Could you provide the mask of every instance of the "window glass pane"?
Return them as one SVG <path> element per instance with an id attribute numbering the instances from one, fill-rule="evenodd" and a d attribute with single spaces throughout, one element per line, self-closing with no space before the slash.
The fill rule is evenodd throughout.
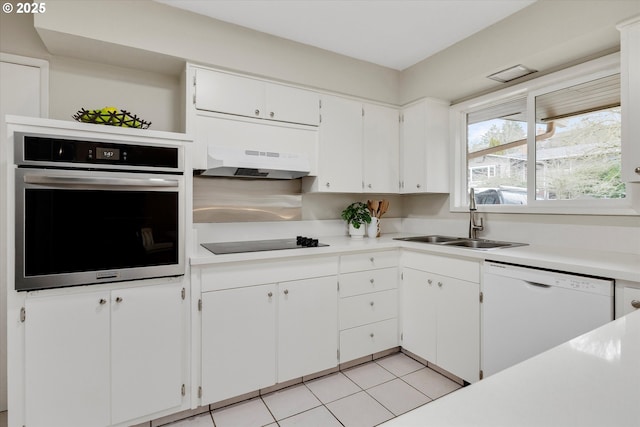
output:
<path id="1" fill-rule="evenodd" d="M 526 204 L 527 168 L 527 140 L 526 99 L 521 98 L 467 114 L 467 193 L 471 187 L 475 189 L 476 199 L 476 204 Z"/>
<path id="2" fill-rule="evenodd" d="M 619 75 L 614 75 L 536 97 L 536 123 L 545 124 L 549 130 L 543 138 L 536 138 L 536 199 L 541 200 L 608 199 L 625 198 L 625 186 L 620 177 L 621 166 L 620 107 Z"/>

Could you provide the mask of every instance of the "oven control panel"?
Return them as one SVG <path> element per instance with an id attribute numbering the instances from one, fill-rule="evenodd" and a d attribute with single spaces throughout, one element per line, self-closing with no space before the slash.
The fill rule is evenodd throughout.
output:
<path id="1" fill-rule="evenodd" d="M 81 167 L 110 166 L 116 168 L 145 167 L 180 170 L 179 147 L 173 147 L 149 145 L 139 145 L 107 141 L 89 140 L 77 140 L 37 135 L 20 135 L 18 139 L 20 143 L 16 143 L 16 164 L 21 165 L 33 164 L 40 165 L 47 163 L 63 167 Z"/>

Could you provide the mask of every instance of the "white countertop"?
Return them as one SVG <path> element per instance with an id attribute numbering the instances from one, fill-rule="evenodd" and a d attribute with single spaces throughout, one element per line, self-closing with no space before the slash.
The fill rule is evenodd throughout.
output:
<path id="1" fill-rule="evenodd" d="M 636 427 L 640 425 L 640 415 L 638 408 L 640 401 L 640 310 L 619 319 L 476 383 L 409 412 L 383 424 L 384 427 L 437 426 L 489 426 L 493 427 L 508 426 L 563 426 L 597 426 Z"/>
<path id="2" fill-rule="evenodd" d="M 529 266 L 636 282 L 640 282 L 640 254 L 580 249 L 573 249 L 536 245 L 486 250 L 481 250 L 393 240 L 396 237 L 405 237 L 409 234 L 388 234 L 376 239 L 369 238 L 355 239 L 345 236 L 322 237 L 319 241 L 330 245 L 326 247 L 218 255 L 215 255 L 200 246 L 190 260 L 191 266 L 201 265 L 274 259 L 283 259 L 294 257 L 336 254 L 351 252 L 402 248 L 459 257 L 491 260 Z"/>

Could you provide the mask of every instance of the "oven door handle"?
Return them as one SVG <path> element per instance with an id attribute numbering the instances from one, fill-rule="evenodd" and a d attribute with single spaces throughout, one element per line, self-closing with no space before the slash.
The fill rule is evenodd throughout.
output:
<path id="1" fill-rule="evenodd" d="M 24 182 L 28 184 L 42 184 L 46 185 L 73 186 L 81 185 L 96 186 L 110 186 L 143 187 L 179 187 L 179 181 L 160 178 L 121 178 L 99 177 L 72 177 L 58 176 L 36 175 L 24 175 Z"/>

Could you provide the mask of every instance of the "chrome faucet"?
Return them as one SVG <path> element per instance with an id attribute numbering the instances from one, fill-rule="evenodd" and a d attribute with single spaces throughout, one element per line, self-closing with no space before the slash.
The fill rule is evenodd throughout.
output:
<path id="1" fill-rule="evenodd" d="M 477 235 L 478 231 L 483 231 L 483 220 L 480 216 L 479 221 L 480 219 L 479 225 L 477 222 L 476 212 L 477 210 L 475 199 L 475 192 L 474 188 L 470 188 L 470 200 L 469 209 L 470 213 L 469 224 L 469 239 L 477 239 Z"/>

